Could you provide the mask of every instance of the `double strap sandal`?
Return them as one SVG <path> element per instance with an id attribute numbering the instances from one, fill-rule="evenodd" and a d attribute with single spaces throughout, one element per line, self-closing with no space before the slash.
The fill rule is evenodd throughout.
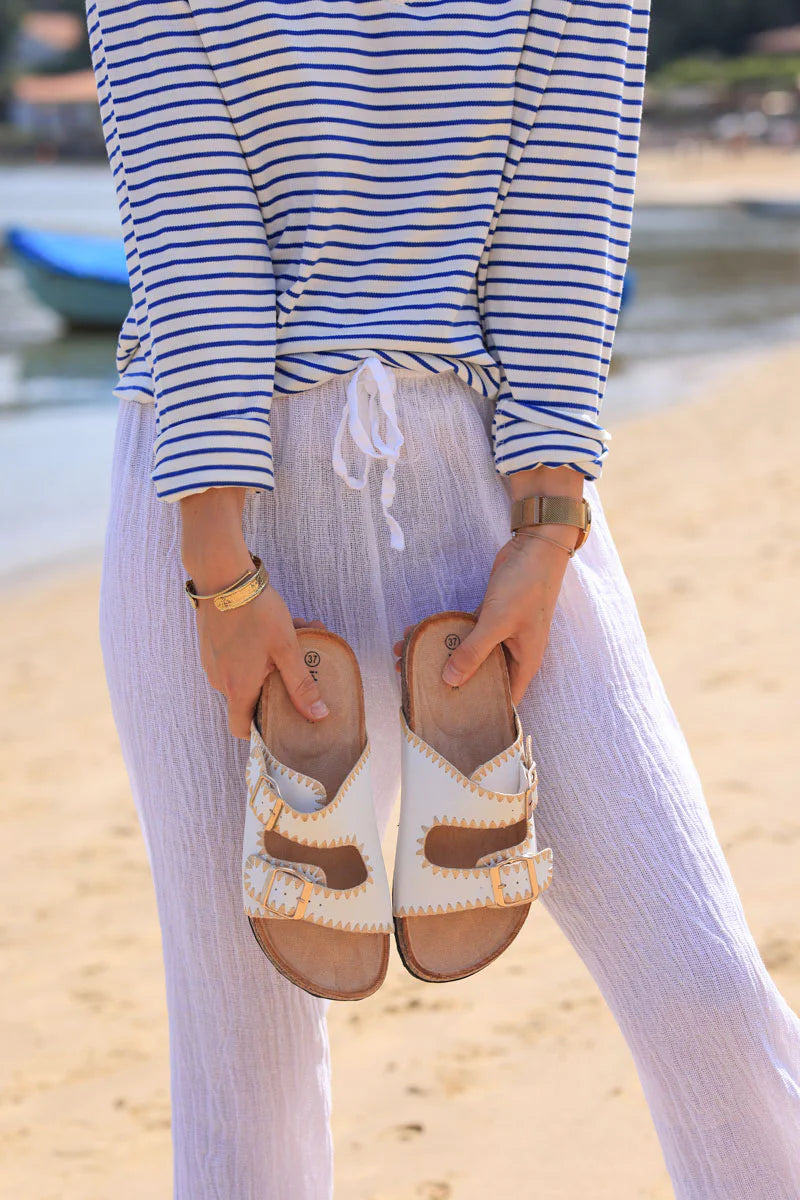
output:
<path id="1" fill-rule="evenodd" d="M 530 737 L 525 737 L 512 701 L 504 652 L 498 646 L 467 683 L 454 689 L 440 678 L 447 658 L 476 625 L 473 614 L 448 611 L 428 618 L 412 630 L 404 645 L 402 660 L 402 798 L 392 894 L 396 941 L 404 965 L 415 977 L 435 983 L 468 977 L 496 959 L 518 935 L 534 901 L 551 885 L 553 855 L 549 848 L 537 850 L 534 822 L 538 782 Z"/>
<path id="2" fill-rule="evenodd" d="M 392 918 L 388 884 L 375 817 L 370 778 L 370 749 L 366 734 L 362 682 L 355 654 L 343 639 L 327 631 L 300 629 L 297 633 L 306 662 L 329 709 L 329 716 L 314 724 L 296 711 L 277 672 L 266 679 L 251 729 L 242 867 L 244 909 L 259 945 L 281 974 L 314 995 L 331 999 L 361 999 L 378 989 L 387 972 Z"/>

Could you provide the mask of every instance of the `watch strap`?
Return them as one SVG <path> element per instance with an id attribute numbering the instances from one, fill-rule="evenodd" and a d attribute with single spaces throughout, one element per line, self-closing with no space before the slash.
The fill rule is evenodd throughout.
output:
<path id="1" fill-rule="evenodd" d="M 546 524 L 563 524 L 577 527 L 581 532 L 575 549 L 579 548 L 585 541 L 591 526 L 591 510 L 588 500 L 562 496 L 536 495 L 513 501 L 511 507 L 511 529 L 513 533 L 523 526 Z"/>

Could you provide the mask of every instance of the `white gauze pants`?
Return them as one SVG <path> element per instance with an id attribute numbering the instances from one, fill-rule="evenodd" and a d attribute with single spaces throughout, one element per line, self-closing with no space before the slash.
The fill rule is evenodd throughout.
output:
<path id="1" fill-rule="evenodd" d="M 595 519 L 591 537 L 567 567 L 543 663 L 519 709 L 541 773 L 536 832 L 554 850 L 556 874 L 544 902 L 599 983 L 633 1053 L 679 1200 L 796 1200 L 800 1195 L 800 1028 L 763 966 L 710 820 L 696 769 L 653 662 L 594 484 L 586 484 Z M 154 426 L 153 407 L 121 402 L 101 595 L 101 638 L 114 713 L 152 868 L 161 922 L 169 1013 L 176 1200 L 327 1200 L 331 1194 L 330 1086 L 324 1005 L 277 974 L 252 937 L 241 905 L 240 864 L 247 744 L 228 735 L 224 699 L 208 685 L 199 663 L 193 611 L 183 592 L 178 508 L 156 500 L 150 479 Z M 275 402 L 276 491 L 249 494 L 245 514 L 245 535 L 296 617 L 319 618 L 353 645 L 363 671 L 378 820 L 385 831 L 399 787 L 399 688 L 391 648 L 405 626 L 441 609 L 473 610 L 480 601 L 494 556 L 508 536 L 508 500 L 493 465 L 489 434 L 490 406 L 450 371 L 436 377 L 397 370 L 397 423 L 405 436 L 391 512 L 405 533 L 406 550 L 393 550 L 381 495 L 382 462 L 374 463 L 366 488 L 354 491 L 333 471 L 332 450 L 345 403 L 346 376 Z M 351 449 L 348 469 L 357 478 L 364 460 Z"/>

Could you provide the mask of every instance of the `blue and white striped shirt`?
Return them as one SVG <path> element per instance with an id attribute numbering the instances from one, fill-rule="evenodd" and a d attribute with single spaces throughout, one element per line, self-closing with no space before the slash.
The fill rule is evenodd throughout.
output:
<path id="1" fill-rule="evenodd" d="M 87 0 L 87 21 L 108 154 L 117 190 L 134 303 L 117 339 L 117 394 L 156 404 L 157 424 L 153 477 L 158 496 L 169 501 L 214 486 L 273 487 L 270 409 L 274 396 L 302 391 L 327 378 L 352 372 L 366 356 L 423 372 L 453 371 L 494 404 L 495 465 L 503 475 L 537 465 L 569 464 L 591 479 L 599 476 L 610 436 L 598 423 L 628 252 L 645 67 L 649 0 Z"/>

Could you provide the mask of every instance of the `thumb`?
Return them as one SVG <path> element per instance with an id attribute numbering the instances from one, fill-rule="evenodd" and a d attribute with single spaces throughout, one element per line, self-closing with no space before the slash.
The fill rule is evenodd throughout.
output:
<path id="1" fill-rule="evenodd" d="M 301 715 L 312 721 L 318 721 L 329 715 L 329 710 L 322 698 L 318 687 L 307 668 L 299 644 L 295 637 L 294 644 L 287 648 L 275 662 L 287 692 L 294 706 Z"/>
<path id="2" fill-rule="evenodd" d="M 479 618 L 471 633 L 466 637 L 451 655 L 445 665 L 442 676 L 444 683 L 456 687 L 468 681 L 475 673 L 501 639 L 495 630 L 486 621 Z"/>

